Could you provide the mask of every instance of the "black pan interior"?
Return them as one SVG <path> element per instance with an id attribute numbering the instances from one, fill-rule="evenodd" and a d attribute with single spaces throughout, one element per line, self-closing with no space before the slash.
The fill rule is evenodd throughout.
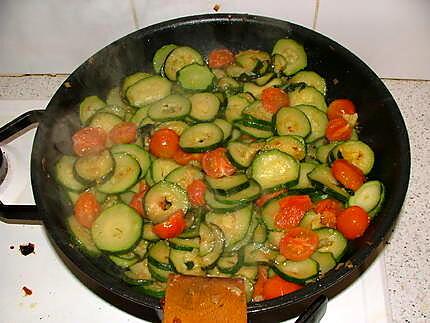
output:
<path id="1" fill-rule="evenodd" d="M 163 45 L 170 43 L 192 46 L 205 55 L 214 48 L 226 47 L 237 51 L 250 48 L 270 51 L 277 39 L 284 37 L 291 37 L 303 43 L 308 55 L 309 69 L 317 72 L 326 79 L 328 87 L 327 103 L 336 98 L 349 98 L 356 103 L 362 127 L 360 137 L 373 148 L 376 154 L 376 163 L 369 177 L 381 179 L 387 187 L 386 203 L 381 213 L 372 224 L 364 237 L 354 242 L 346 260 L 351 260 L 352 268 L 343 267 L 330 273 L 322 280 L 294 294 L 273 300 L 250 305 L 248 311 L 254 318 L 280 320 L 297 314 L 318 295 L 322 293 L 332 296 L 353 282 L 375 257 L 391 231 L 400 210 L 408 186 L 410 161 L 409 145 L 406 128 L 398 108 L 389 92 L 378 77 L 360 60 L 350 52 L 335 42 L 313 31 L 284 21 L 255 16 L 222 14 L 197 16 L 179 19 L 145 28 L 127 36 L 109 45 L 90 58 L 75 71 L 58 90 L 47 107 L 47 112 L 37 131 L 32 154 L 32 184 L 36 202 L 42 215 L 48 232 L 54 243 L 70 262 L 99 286 L 105 287 L 107 293 L 115 294 L 127 302 L 140 304 L 153 309 L 159 308 L 158 300 L 136 293 L 120 281 L 111 266 L 107 271 L 80 253 L 71 243 L 64 224 L 64 217 L 72 211 L 63 198 L 52 176 L 52 165 L 58 158 L 60 152 L 67 153 L 70 149 L 70 136 L 79 126 L 77 104 L 88 95 L 106 96 L 108 90 L 117 85 L 123 76 L 139 71 L 152 72 L 151 62 L 154 52 Z"/>

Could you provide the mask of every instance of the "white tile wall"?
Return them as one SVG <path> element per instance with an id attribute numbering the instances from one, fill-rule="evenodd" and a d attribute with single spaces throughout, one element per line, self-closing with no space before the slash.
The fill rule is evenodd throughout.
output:
<path id="1" fill-rule="evenodd" d="M 359 56 L 363 60 L 381 77 L 388 78 L 430 79 L 430 0 L 424 0 L 345 0 L 341 1 L 327 0 L 320 0 L 316 30 L 339 42 Z"/>
<path id="2" fill-rule="evenodd" d="M 125 0 L 76 0 L 70 1 L 48 0 L 0 0 L 0 74 L 11 73 L 70 73 L 85 60 L 94 53 L 116 39 L 131 32 L 135 29 L 130 2 Z"/>

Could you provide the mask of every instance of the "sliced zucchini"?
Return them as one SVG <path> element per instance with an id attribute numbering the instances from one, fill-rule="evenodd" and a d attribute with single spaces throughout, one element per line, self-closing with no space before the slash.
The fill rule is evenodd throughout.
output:
<path id="1" fill-rule="evenodd" d="M 176 169 L 181 167 L 181 166 L 171 159 L 159 158 L 155 160 L 154 160 L 151 166 L 151 172 L 152 178 L 155 183 L 157 183 L 165 179 L 167 175 L 168 175 L 173 171 Z"/>
<path id="2" fill-rule="evenodd" d="M 246 175 L 242 174 L 238 174 L 236 175 L 226 176 L 219 178 L 215 178 L 206 176 L 206 180 L 212 190 L 219 194 L 224 195 L 229 195 L 237 192 L 247 188 L 250 184 Z"/>
<path id="3" fill-rule="evenodd" d="M 179 236 L 179 238 L 194 238 L 199 237 L 199 231 L 200 225 L 203 219 L 203 210 L 205 209 L 199 208 L 194 208 L 187 212 L 185 216 L 186 228 Z"/>
<path id="4" fill-rule="evenodd" d="M 186 122 L 178 120 L 173 120 L 175 121 L 167 121 L 162 123 L 157 126 L 155 130 L 165 129 L 169 129 L 174 131 L 180 136 L 183 132 L 184 130 L 188 128 L 188 124 Z"/>
<path id="5" fill-rule="evenodd" d="M 183 119 L 190 113 L 191 109 L 191 104 L 189 100 L 185 97 L 177 94 L 172 94 L 154 103 L 150 106 L 148 111 L 148 115 L 152 120 L 161 122 L 166 121 Z"/>
<path id="6" fill-rule="evenodd" d="M 141 170 L 139 165 L 136 159 L 125 153 L 114 153 L 113 158 L 115 162 L 115 167 L 114 172 L 110 178 L 105 182 L 97 186 L 97 190 L 103 193 L 110 194 L 114 194 L 123 192 L 127 190 L 133 186 L 138 181 Z"/>
<path id="7" fill-rule="evenodd" d="M 168 243 L 164 240 L 160 240 L 151 246 L 148 252 L 148 263 L 151 265 L 155 266 L 155 267 L 163 270 L 170 271 L 172 270 L 172 266 L 171 266 L 169 261 L 170 249 Z"/>
<path id="8" fill-rule="evenodd" d="M 80 103 L 79 108 L 80 120 L 82 124 L 86 124 L 97 111 L 103 109 L 106 105 L 106 103 L 97 96 L 91 96 L 87 97 Z"/>
<path id="9" fill-rule="evenodd" d="M 245 246 L 244 253 L 244 264 L 247 265 L 270 264 L 275 258 L 279 253 L 275 251 L 263 244 L 253 242 Z"/>
<path id="10" fill-rule="evenodd" d="M 166 79 L 159 76 L 151 76 L 140 80 L 132 85 L 128 88 L 125 95 L 127 100 L 131 105 L 135 107 L 140 108 L 146 105 L 153 103 L 166 97 L 171 93 L 172 84 Z"/>
<path id="11" fill-rule="evenodd" d="M 218 119 L 220 118 L 213 120 L 213 123 L 219 127 L 222 130 L 223 134 L 223 142 L 229 141 L 232 136 L 233 128 L 232 124 L 227 121 L 223 119 Z"/>
<path id="12" fill-rule="evenodd" d="M 336 159 L 344 159 L 360 169 L 365 175 L 369 173 L 373 167 L 374 161 L 374 153 L 372 149 L 365 143 L 361 141 L 351 140 L 340 144 L 332 149 L 329 154 L 329 162 L 332 163 Z"/>
<path id="13" fill-rule="evenodd" d="M 74 165 L 74 170 L 77 178 L 83 182 L 89 185 L 95 184 L 99 184 L 105 182 L 113 173 L 115 167 L 115 163 L 110 152 L 106 150 L 96 155 L 90 155 L 78 158 Z"/>
<path id="14" fill-rule="evenodd" d="M 311 130 L 311 125 L 308 119 L 304 113 L 300 110 L 293 107 L 284 107 L 279 110 L 276 115 L 275 120 L 275 125 L 276 130 L 279 135 L 295 135 L 300 136 L 304 138 L 310 134 Z"/>
<path id="15" fill-rule="evenodd" d="M 256 143 L 247 144 L 237 141 L 233 141 L 228 143 L 227 148 L 227 155 L 229 159 L 233 164 L 236 167 L 240 169 L 245 169 L 249 167 L 258 151 L 262 148 L 264 144 Z"/>
<path id="16" fill-rule="evenodd" d="M 152 61 L 154 70 L 156 74 L 160 74 L 162 71 L 165 62 L 167 57 L 172 51 L 178 47 L 177 45 L 173 44 L 167 44 L 158 49 L 155 53 Z"/>
<path id="17" fill-rule="evenodd" d="M 240 83 L 231 77 L 226 76 L 221 78 L 220 78 L 217 83 L 217 89 L 225 93 L 229 96 L 239 93 L 242 89 L 242 87 Z"/>
<path id="18" fill-rule="evenodd" d="M 148 248 L 150 244 L 150 242 L 143 239 L 141 239 L 137 246 L 131 251 L 141 259 L 145 258 L 147 254 Z"/>
<path id="19" fill-rule="evenodd" d="M 306 88 L 298 88 L 289 93 L 290 106 L 304 105 L 308 105 L 313 106 L 324 113 L 325 113 L 327 109 L 327 105 L 324 98 L 323 94 L 314 88 L 309 86 L 304 87 Z"/>
<path id="20" fill-rule="evenodd" d="M 318 90 L 321 94 L 325 95 L 326 93 L 326 83 L 324 78 L 323 78 L 315 72 L 313 71 L 300 71 L 291 78 L 291 79 L 287 82 L 291 84 L 304 83 L 308 86 L 312 87 Z"/>
<path id="21" fill-rule="evenodd" d="M 173 249 L 181 250 L 186 251 L 191 251 L 194 249 L 199 249 L 200 244 L 200 240 L 197 236 L 197 238 L 173 238 L 169 239 L 169 246 Z"/>
<path id="22" fill-rule="evenodd" d="M 72 215 L 67 218 L 66 223 L 67 221 L 67 226 L 75 242 L 80 249 L 85 253 L 91 256 L 95 257 L 100 255 L 101 251 L 97 247 L 91 235 L 91 231 L 87 228 L 82 225 L 76 220 L 75 216 Z"/>
<path id="23" fill-rule="evenodd" d="M 250 103 L 248 100 L 243 97 L 239 95 L 235 95 L 228 97 L 228 101 L 225 113 L 226 120 L 231 123 L 242 118 L 242 112 Z"/>
<path id="24" fill-rule="evenodd" d="M 280 231 L 270 231 L 268 235 L 267 243 L 268 247 L 274 250 L 279 250 L 279 247 L 281 239 L 284 237 L 285 233 L 286 232 Z"/>
<path id="25" fill-rule="evenodd" d="M 317 252 L 319 251 L 312 253 L 311 258 L 320 264 L 319 265 L 319 269 L 322 274 L 325 274 L 336 266 L 336 261 L 333 256 L 330 252 Z"/>
<path id="26" fill-rule="evenodd" d="M 205 194 L 205 198 L 206 204 L 210 207 L 213 212 L 218 213 L 222 213 L 234 211 L 244 207 L 244 204 L 238 203 L 237 204 L 225 203 L 219 201 L 215 199 L 215 197 L 212 191 L 210 190 L 206 190 Z"/>
<path id="27" fill-rule="evenodd" d="M 136 290 L 152 297 L 158 298 L 160 299 L 164 297 L 165 295 L 165 291 L 167 286 L 166 282 L 154 281 L 149 284 L 145 284 L 141 286 L 136 286 L 135 289 Z"/>
<path id="28" fill-rule="evenodd" d="M 214 120 L 218 113 L 220 106 L 220 102 L 218 98 L 212 93 L 206 92 L 201 93 L 197 93 L 191 96 L 189 99 L 191 102 L 191 108 L 190 117 L 195 120 L 199 122 L 208 122 Z"/>
<path id="29" fill-rule="evenodd" d="M 225 195 L 215 194 L 215 199 L 220 202 L 224 204 L 244 204 L 252 201 L 256 199 L 260 196 L 261 192 L 261 188 L 259 184 L 252 180 L 249 182 L 249 186 L 235 193 L 230 194 L 226 196 Z"/>
<path id="30" fill-rule="evenodd" d="M 114 114 L 106 112 L 98 112 L 93 116 L 89 122 L 89 126 L 92 127 L 97 127 L 101 128 L 108 134 L 112 128 L 124 121 L 121 118 Z"/>
<path id="31" fill-rule="evenodd" d="M 207 91 L 212 89 L 213 87 L 215 76 L 207 66 L 194 63 L 186 66 L 179 70 L 177 78 L 178 82 L 185 90 L 196 91 Z"/>
<path id="32" fill-rule="evenodd" d="M 272 199 L 263 206 L 262 211 L 262 219 L 264 223 L 268 230 L 274 231 L 278 231 L 282 230 L 275 224 L 275 218 L 278 213 L 279 213 L 280 209 L 279 200 L 282 199 L 283 195 L 280 196 L 280 197 Z"/>
<path id="33" fill-rule="evenodd" d="M 299 105 L 295 107 L 303 112 L 309 120 L 311 127 L 311 131 L 309 135 L 305 139 L 306 143 L 310 143 L 314 142 L 319 139 L 324 137 L 328 121 L 327 117 L 325 113 L 312 106 L 308 105 Z"/>
<path id="34" fill-rule="evenodd" d="M 135 144 L 120 144 L 112 147 L 111 150 L 112 153 L 126 153 L 136 159 L 140 166 L 141 171 L 140 176 L 141 178 L 145 177 L 150 167 L 151 163 L 149 153 L 139 146 Z"/>
<path id="35" fill-rule="evenodd" d="M 122 258 L 116 255 L 108 255 L 109 259 L 117 266 L 123 269 L 125 269 L 135 264 L 139 261 L 139 259 L 138 257 L 134 255 L 134 257 L 129 259 Z"/>
<path id="36" fill-rule="evenodd" d="M 137 286 L 148 285 L 152 283 L 152 277 L 149 270 L 148 265 L 148 261 L 149 260 L 145 259 L 139 262 L 138 262 L 130 267 L 128 271 L 124 272 L 123 279 L 125 282 L 131 285 Z"/>
<path id="37" fill-rule="evenodd" d="M 175 249 L 171 249 L 169 258 L 171 263 L 173 266 L 176 272 L 185 275 L 201 276 L 206 275 L 202 268 L 201 261 L 200 257 L 198 255 L 198 251 L 199 250 L 195 249 L 191 251 L 187 251 Z"/>
<path id="38" fill-rule="evenodd" d="M 272 136 L 273 136 L 273 132 L 269 130 L 264 130 L 256 128 L 258 127 L 253 126 L 249 126 L 249 123 L 246 123 L 242 121 L 244 120 L 239 120 L 234 123 L 234 125 L 238 128 L 242 131 L 242 132 L 251 136 L 258 139 L 266 139 Z"/>
<path id="39" fill-rule="evenodd" d="M 180 137 L 179 144 L 184 151 L 196 153 L 197 152 L 203 152 L 214 149 L 221 145 L 223 141 L 224 135 L 222 131 L 218 126 L 213 123 L 200 123 L 190 127 L 184 131 Z"/>
<path id="40" fill-rule="evenodd" d="M 265 144 L 263 150 L 269 150 L 276 149 L 280 151 L 288 154 L 294 158 L 299 161 L 305 158 L 306 154 L 306 146 L 304 141 L 302 137 L 295 136 L 289 135 L 284 136 L 273 137 L 268 140 Z"/>
<path id="41" fill-rule="evenodd" d="M 153 223 L 149 222 L 147 222 L 143 224 L 142 239 L 146 240 L 147 241 L 152 242 L 160 240 L 160 236 L 159 238 L 153 231 Z"/>
<path id="42" fill-rule="evenodd" d="M 317 251 L 322 252 L 330 252 L 338 263 L 346 251 L 348 242 L 346 238 L 338 231 L 334 229 L 330 228 L 322 228 L 315 230 L 319 238 L 319 245 Z"/>
<path id="43" fill-rule="evenodd" d="M 253 234 L 252 241 L 256 242 L 257 243 L 264 243 L 267 239 L 267 229 L 264 223 L 259 223 L 256 227 L 254 232 Z"/>
<path id="44" fill-rule="evenodd" d="M 162 181 L 153 186 L 146 194 L 144 200 L 144 204 L 146 216 L 154 223 L 160 223 L 165 221 L 174 213 L 180 210 L 182 210 L 185 215 L 189 207 L 189 201 L 186 192 L 178 185 L 166 181 Z"/>
<path id="45" fill-rule="evenodd" d="M 373 180 L 363 184 L 357 191 L 355 191 L 354 195 L 350 197 L 348 202 L 348 206 L 359 206 L 362 208 L 372 217 L 378 212 L 380 207 L 383 202 L 385 193 L 384 185 L 379 181 Z"/>
<path id="46" fill-rule="evenodd" d="M 116 253 L 125 252 L 132 249 L 138 242 L 141 236 L 143 221 L 141 216 L 132 208 L 124 204 L 119 203 L 101 212 L 94 222 L 91 228 L 91 232 L 94 242 L 98 249 L 108 252 Z"/>
<path id="47" fill-rule="evenodd" d="M 297 184 L 297 185 L 291 187 L 289 190 L 290 193 L 297 192 L 303 194 L 311 193 L 311 192 L 315 191 L 315 187 L 312 183 L 308 177 L 308 174 L 316 167 L 316 163 L 307 162 L 303 162 L 301 163 L 300 164 L 300 169 L 299 180 Z"/>
<path id="48" fill-rule="evenodd" d="M 272 63 L 274 72 L 279 75 L 282 73 L 285 68 L 287 63 L 286 59 L 282 55 L 278 54 L 274 54 L 273 56 L 272 54 Z"/>
<path id="49" fill-rule="evenodd" d="M 175 169 L 168 174 L 165 179 L 170 182 L 177 184 L 185 190 L 186 190 L 191 183 L 195 180 L 203 180 L 204 176 L 202 172 L 199 168 L 190 165 L 186 165 Z"/>
<path id="50" fill-rule="evenodd" d="M 279 39 L 274 46 L 272 53 L 272 55 L 280 54 L 285 60 L 285 66 L 283 70 L 284 74 L 289 76 L 303 69 L 307 66 L 307 56 L 303 46 L 296 41 L 292 39 Z"/>
<path id="51" fill-rule="evenodd" d="M 318 147 L 316 151 L 316 157 L 322 164 L 328 163 L 328 156 L 331 150 L 335 147 L 341 143 L 338 142 L 332 142 Z"/>
<path id="52" fill-rule="evenodd" d="M 269 82 L 262 86 L 259 86 L 253 83 L 249 82 L 245 83 L 243 87 L 243 92 L 248 92 L 252 94 L 256 99 L 260 99 L 261 95 L 262 92 L 266 89 L 270 87 L 273 87 L 282 85 L 282 80 L 279 78 L 274 78 Z"/>
<path id="53" fill-rule="evenodd" d="M 252 177 L 261 187 L 265 191 L 273 191 L 280 188 L 293 186 L 297 184 L 299 176 L 299 164 L 292 156 L 275 149 L 258 153 L 252 163 L 251 169 Z"/>
<path id="54" fill-rule="evenodd" d="M 136 111 L 132 117 L 131 116 L 130 122 L 132 122 L 139 126 L 142 121 L 149 116 L 148 115 L 149 106 L 144 106 L 136 110 Z"/>
<path id="55" fill-rule="evenodd" d="M 141 80 L 148 77 L 152 76 L 151 74 L 143 72 L 137 72 L 135 73 L 130 75 L 124 78 L 121 83 L 121 88 L 120 92 L 122 97 L 125 98 L 126 92 L 129 87 Z"/>
<path id="56" fill-rule="evenodd" d="M 217 264 L 218 269 L 223 273 L 228 274 L 233 274 L 237 273 L 242 266 L 243 265 L 244 257 L 244 250 L 243 248 L 239 250 L 239 251 L 225 255 L 223 255 L 218 259 Z"/>
<path id="57" fill-rule="evenodd" d="M 200 227 L 200 235 L 201 239 L 200 244 L 199 254 L 201 257 L 201 263 L 204 268 L 209 268 L 215 264 L 223 252 L 225 244 L 225 239 L 223 231 L 216 225 L 211 223 L 202 223 Z"/>
<path id="58" fill-rule="evenodd" d="M 57 162 L 55 166 L 55 178 L 59 184 L 72 191 L 80 192 L 86 188 L 82 183 L 77 180 L 74 174 L 74 165 L 77 159 L 77 158 L 73 156 L 63 155 Z"/>
<path id="59" fill-rule="evenodd" d="M 324 226 L 321 222 L 321 218 L 320 214 L 317 213 L 312 210 L 308 211 L 308 213 L 307 211 L 301 220 L 299 226 L 302 227 L 313 230 L 318 229 L 324 227 Z"/>
<path id="60" fill-rule="evenodd" d="M 164 74 L 169 80 L 176 81 L 178 72 L 184 67 L 192 64 L 196 63 L 203 66 L 204 62 L 202 56 L 194 49 L 190 47 L 185 46 L 181 46 L 176 48 L 172 51 L 170 53 L 167 57 L 164 64 Z"/>
<path id="61" fill-rule="evenodd" d="M 286 260 L 281 254 L 275 258 L 272 268 L 280 277 L 288 281 L 301 284 L 305 283 L 311 279 L 317 276 L 319 272 L 319 264 L 314 260 L 310 258 L 300 261 L 296 261 Z"/>
<path id="62" fill-rule="evenodd" d="M 276 74 L 272 72 L 265 74 L 254 80 L 253 81 L 256 85 L 261 86 L 265 85 L 266 84 L 276 76 Z"/>
<path id="63" fill-rule="evenodd" d="M 243 117 L 252 121 L 260 124 L 265 125 L 270 128 L 272 123 L 273 113 L 267 111 L 263 106 L 262 102 L 258 100 L 256 100 L 244 109 L 242 112 Z"/>
<path id="64" fill-rule="evenodd" d="M 322 164 L 315 167 L 308 175 L 308 176 L 312 183 L 314 183 L 319 190 L 326 193 L 343 202 L 347 202 L 350 196 L 346 190 L 342 187 L 340 185 L 337 181 L 333 176 L 330 169 L 326 164 Z"/>

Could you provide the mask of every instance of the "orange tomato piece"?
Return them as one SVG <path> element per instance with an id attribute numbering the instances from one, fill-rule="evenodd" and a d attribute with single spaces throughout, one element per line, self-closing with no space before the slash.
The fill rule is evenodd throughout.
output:
<path id="1" fill-rule="evenodd" d="M 195 206 L 203 206 L 206 204 L 205 197 L 206 187 L 205 183 L 201 180 L 194 180 L 187 188 L 187 192 L 188 198 L 192 205 Z"/>
<path id="2" fill-rule="evenodd" d="M 264 299 L 264 286 L 266 282 L 268 279 L 268 268 L 264 266 L 259 266 L 258 269 L 258 273 L 257 280 L 254 286 L 253 297 L 252 296 L 253 301 L 263 301 Z"/>
<path id="3" fill-rule="evenodd" d="M 275 113 L 281 108 L 283 107 L 287 107 L 289 104 L 289 99 L 288 94 L 283 91 L 283 90 L 279 88 L 270 87 L 263 90 L 261 95 L 261 99 L 263 106 L 268 112 Z"/>
<path id="4" fill-rule="evenodd" d="M 141 181 L 139 184 L 139 192 L 138 192 L 134 194 L 130 203 L 130 207 L 134 208 L 140 215 L 144 215 L 144 208 L 143 199 L 146 193 L 149 189 L 149 188 L 145 181 Z"/>
<path id="5" fill-rule="evenodd" d="M 276 298 L 293 292 L 299 290 L 303 288 L 303 286 L 298 284 L 287 281 L 278 276 L 275 276 L 268 279 L 264 285 L 263 294 L 265 300 Z"/>
<path id="6" fill-rule="evenodd" d="M 329 120 L 335 119 L 341 117 L 342 117 L 346 114 L 352 114 L 356 113 L 356 109 L 354 104 L 351 100 L 347 99 L 336 99 L 329 104 L 327 111 L 327 115 Z"/>
<path id="7" fill-rule="evenodd" d="M 338 201 L 333 199 L 328 198 L 317 202 L 317 203 L 314 208 L 317 213 L 320 214 L 321 223 L 326 226 L 333 228 L 336 228 L 336 220 L 337 216 L 343 209 L 343 205 L 342 203 Z"/>
<path id="8" fill-rule="evenodd" d="M 80 224 L 87 228 L 91 228 L 92 224 L 101 212 L 101 208 L 94 194 L 90 192 L 85 192 L 80 194 L 74 206 L 74 215 Z"/>
<path id="9" fill-rule="evenodd" d="M 300 222 L 305 213 L 312 208 L 312 202 L 308 195 L 295 195 L 291 196 L 287 196 L 279 201 L 280 210 L 275 216 L 275 222 L 278 227 L 284 229 L 290 229 L 296 227 Z"/>
<path id="10" fill-rule="evenodd" d="M 236 171 L 235 167 L 231 163 L 228 159 L 225 154 L 227 148 L 217 148 L 217 149 L 204 153 L 201 161 L 204 172 L 209 176 L 217 178 L 233 175 Z"/>
<path id="11" fill-rule="evenodd" d="M 178 134 L 174 131 L 170 129 L 161 129 L 154 132 L 150 139 L 150 143 L 149 148 L 150 152 L 155 156 L 161 158 L 172 158 L 178 149 L 179 147 L 179 138 Z"/>
<path id="12" fill-rule="evenodd" d="M 182 165 L 186 165 L 190 162 L 194 160 L 200 162 L 203 156 L 203 154 L 201 153 L 189 153 L 185 152 L 180 148 L 179 147 L 173 156 L 173 158 L 178 164 Z"/>
<path id="13" fill-rule="evenodd" d="M 366 230 L 370 223 L 370 218 L 366 212 L 362 208 L 358 206 L 351 206 L 340 213 L 337 219 L 337 229 L 348 239 L 352 240 L 362 236 Z"/>
<path id="14" fill-rule="evenodd" d="M 137 126 L 132 122 L 123 122 L 119 124 L 118 124 L 113 127 L 109 133 L 109 137 L 111 141 L 115 144 L 125 144 L 132 143 L 136 141 L 137 135 Z"/>
<path id="15" fill-rule="evenodd" d="M 342 141 L 350 139 L 352 134 L 352 130 L 353 130 L 350 124 L 342 117 L 338 118 L 337 118 L 330 120 L 327 126 L 326 131 L 326 138 L 330 141 Z"/>
<path id="16" fill-rule="evenodd" d="M 183 210 L 179 210 L 171 215 L 167 221 L 154 225 L 152 231 L 162 239 L 166 239 L 173 238 L 181 234 L 184 230 L 186 226 L 186 223 Z"/>
<path id="17" fill-rule="evenodd" d="M 279 248 L 282 255 L 289 260 L 298 261 L 304 260 L 308 258 L 314 253 L 318 246 L 319 240 L 318 235 L 310 229 L 300 227 L 296 227 L 288 231 L 285 236 L 281 239 Z"/>
<path id="18" fill-rule="evenodd" d="M 357 167 L 346 160 L 342 159 L 337 159 L 332 163 L 331 167 L 331 171 L 336 180 L 341 183 L 345 187 L 351 189 L 355 191 L 359 189 L 363 184 L 365 180 L 365 177 L 362 171 Z"/>
<path id="19" fill-rule="evenodd" d="M 77 156 L 85 156 L 99 153 L 104 150 L 106 146 L 107 136 L 106 132 L 102 128 L 96 127 L 85 127 L 76 132 L 72 137 L 73 149 Z"/>
<path id="20" fill-rule="evenodd" d="M 230 50 L 226 49 L 216 49 L 212 51 L 211 51 L 209 55 L 208 62 L 209 67 L 214 68 L 223 68 L 233 63 L 234 61 L 234 55 Z"/>
<path id="21" fill-rule="evenodd" d="M 275 192 L 269 193 L 263 195 L 255 201 L 256 206 L 261 207 L 270 200 L 282 194 L 287 192 L 287 189 L 283 189 Z"/>

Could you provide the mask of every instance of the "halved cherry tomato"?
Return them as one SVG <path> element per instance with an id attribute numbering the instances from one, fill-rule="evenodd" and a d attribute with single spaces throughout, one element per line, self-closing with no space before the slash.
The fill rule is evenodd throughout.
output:
<path id="1" fill-rule="evenodd" d="M 98 153 L 104 150 L 106 146 L 107 137 L 106 133 L 102 128 L 96 127 L 85 127 L 76 132 L 72 137 L 73 145 L 74 152 L 79 156 L 85 156 Z"/>
<path id="2" fill-rule="evenodd" d="M 268 268 L 264 266 L 259 266 L 258 269 L 258 277 L 256 282 L 254 286 L 253 297 L 252 296 L 253 301 L 263 301 L 264 299 L 264 286 L 266 282 L 268 279 Z"/>
<path id="3" fill-rule="evenodd" d="M 140 215 L 144 215 L 144 210 L 143 199 L 146 193 L 149 189 L 149 188 L 145 181 L 141 181 L 139 184 L 139 192 L 138 192 L 134 194 L 130 203 L 130 207 L 134 208 Z"/>
<path id="4" fill-rule="evenodd" d="M 164 158 L 170 158 L 174 156 L 179 147 L 179 138 L 178 134 L 174 131 L 170 129 L 161 129 L 154 132 L 150 139 L 149 149 L 152 154 L 157 157 Z"/>
<path id="5" fill-rule="evenodd" d="M 295 195 L 291 196 L 287 196 L 279 201 L 280 210 L 275 216 L 275 222 L 278 227 L 284 229 L 290 229 L 296 227 L 300 222 L 305 213 L 312 208 L 312 202 L 308 195 Z"/>
<path id="6" fill-rule="evenodd" d="M 87 228 L 91 228 L 92 224 L 101 212 L 101 208 L 94 194 L 90 192 L 85 192 L 80 194 L 74 206 L 74 215 L 80 224 Z"/>
<path id="7" fill-rule="evenodd" d="M 283 107 L 287 107 L 289 104 L 289 99 L 288 94 L 283 91 L 283 90 L 279 88 L 270 87 L 263 90 L 261 95 L 261 99 L 263 106 L 268 112 L 275 113 L 281 108 Z"/>
<path id="8" fill-rule="evenodd" d="M 328 198 L 317 202 L 317 203 L 314 208 L 317 213 L 320 214 L 321 223 L 326 226 L 333 228 L 336 228 L 336 219 L 338 214 L 343 210 L 343 206 L 341 202 Z"/>
<path id="9" fill-rule="evenodd" d="M 209 67 L 214 68 L 222 68 L 227 66 L 233 63 L 234 61 L 234 55 L 230 50 L 226 49 L 216 49 L 212 51 L 211 51 L 209 55 L 208 63 Z"/>
<path id="10" fill-rule="evenodd" d="M 342 159 L 337 159 L 332 163 L 331 167 L 331 171 L 336 180 L 340 182 L 344 187 L 351 189 L 355 191 L 359 189 L 363 184 L 365 180 L 365 177 L 362 171 L 357 167 L 346 160 Z"/>
<path id="11" fill-rule="evenodd" d="M 111 141 L 115 144 L 126 144 L 131 143 L 135 141 L 137 137 L 137 128 L 134 122 L 123 122 L 119 124 L 118 124 L 113 127 L 109 133 L 109 137 Z"/>
<path id="12" fill-rule="evenodd" d="M 327 115 L 329 120 L 335 119 L 341 117 L 342 117 L 346 114 L 352 114 L 356 113 L 356 109 L 354 104 L 351 100 L 347 99 L 336 99 L 330 103 L 328 108 L 327 111 Z"/>
<path id="13" fill-rule="evenodd" d="M 167 221 L 154 225 L 152 231 L 162 239 L 166 239 L 173 238 L 181 234 L 184 230 L 186 226 L 186 223 L 183 210 L 179 210 L 171 215 Z"/>
<path id="14" fill-rule="evenodd" d="M 268 279 L 264 285 L 263 294 L 265 300 L 276 298 L 293 292 L 301 289 L 304 286 L 287 281 L 278 276 L 275 276 Z"/>
<path id="15" fill-rule="evenodd" d="M 178 164 L 182 165 L 186 165 L 191 161 L 195 160 L 196 161 L 201 161 L 203 154 L 201 153 L 189 153 L 185 152 L 180 148 L 179 147 L 173 156 L 173 158 Z"/>
<path id="16" fill-rule="evenodd" d="M 357 206 L 351 206 L 340 213 L 337 219 L 337 229 L 348 239 L 352 240 L 362 236 L 366 230 L 370 223 L 370 219 L 368 215 L 361 207 Z"/>
<path id="17" fill-rule="evenodd" d="M 329 141 L 342 141 L 350 139 L 353 130 L 350 124 L 344 118 L 340 117 L 341 118 L 337 118 L 330 120 L 327 126 L 326 131 L 326 136 Z"/>
<path id="18" fill-rule="evenodd" d="M 282 255 L 289 260 L 298 261 L 304 260 L 308 258 L 314 253 L 318 246 L 319 240 L 318 235 L 310 229 L 300 227 L 296 227 L 288 231 L 285 236 L 281 239 L 279 248 Z"/>
<path id="19" fill-rule="evenodd" d="M 269 193 L 263 195 L 255 201 L 256 206 L 261 207 L 267 202 L 272 199 L 288 191 L 286 190 L 288 189 L 283 189 L 275 192 Z"/>
<path id="20" fill-rule="evenodd" d="M 206 187 L 205 183 L 201 180 L 194 180 L 187 188 L 187 192 L 188 198 L 192 205 L 195 206 L 203 206 L 206 204 L 205 197 Z"/>
<path id="21" fill-rule="evenodd" d="M 229 176 L 234 174 L 236 170 L 235 168 L 228 159 L 225 154 L 227 148 L 217 148 L 217 149 L 204 153 L 202 159 L 202 167 L 205 173 L 209 176 L 217 178 L 225 176 Z"/>

